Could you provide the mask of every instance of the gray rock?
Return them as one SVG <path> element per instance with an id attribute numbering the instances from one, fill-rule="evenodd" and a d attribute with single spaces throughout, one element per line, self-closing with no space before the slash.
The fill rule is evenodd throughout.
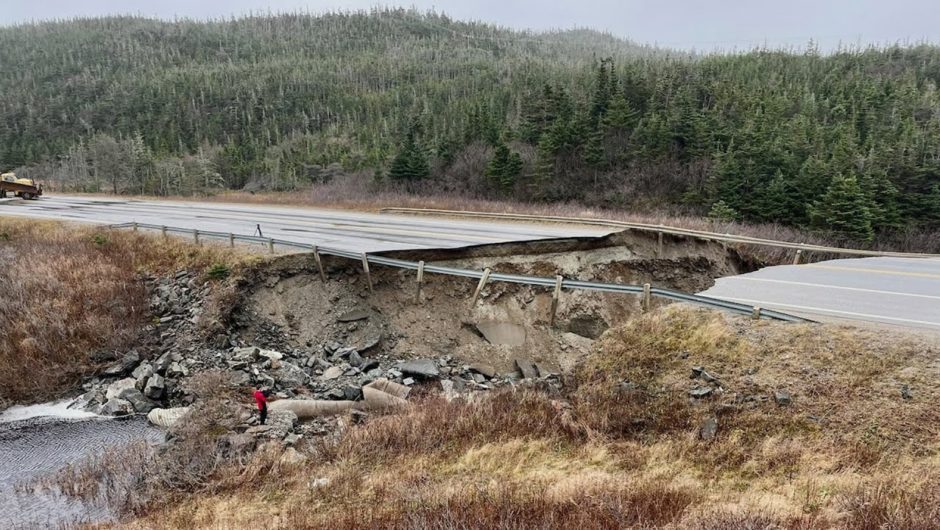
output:
<path id="1" fill-rule="evenodd" d="M 514 363 L 524 379 L 534 379 L 538 378 L 538 372 L 536 367 L 534 363 L 530 360 L 520 359 L 516 359 Z"/>
<path id="2" fill-rule="evenodd" d="M 139 382 L 142 380 L 144 380 L 153 374 L 153 367 L 148 361 L 143 362 L 134 369 L 131 374 L 132 377 Z"/>
<path id="3" fill-rule="evenodd" d="M 708 387 L 699 387 L 690 391 L 689 394 L 692 398 L 699 399 L 704 398 L 709 396 L 713 393 L 713 389 Z"/>
<path id="4" fill-rule="evenodd" d="M 357 351 L 363 352 L 368 351 L 374 348 L 381 342 L 383 337 L 382 338 L 382 334 L 370 336 L 357 345 Z"/>
<path id="5" fill-rule="evenodd" d="M 344 389 L 334 388 L 329 391 L 325 394 L 326 398 L 332 400 L 344 400 L 346 395 Z"/>
<path id="6" fill-rule="evenodd" d="M 126 400 L 115 398 L 111 398 L 101 407 L 101 413 L 106 415 L 117 416 L 122 416 L 130 414 L 134 412 L 133 406 Z"/>
<path id="7" fill-rule="evenodd" d="M 781 406 L 789 406 L 792 402 L 792 398 L 789 392 L 784 390 L 779 391 L 775 392 L 774 398 L 777 404 Z"/>
<path id="8" fill-rule="evenodd" d="M 132 378 L 126 378 L 114 382 L 109 385 L 106 391 L 106 399 L 109 400 L 119 398 L 122 393 L 128 390 L 135 390 L 136 380 Z"/>
<path id="9" fill-rule="evenodd" d="M 705 421 L 700 430 L 700 438 L 706 442 L 710 442 L 714 440 L 717 434 L 718 426 L 718 419 L 715 417 L 711 417 Z"/>
<path id="10" fill-rule="evenodd" d="M 336 350 L 333 354 L 333 358 L 346 358 L 356 351 L 356 349 L 351 347 L 344 347 Z"/>
<path id="11" fill-rule="evenodd" d="M 148 379 L 144 392 L 144 395 L 149 398 L 156 400 L 162 398 L 165 390 L 165 381 L 163 377 L 158 374 L 155 374 Z"/>
<path id="12" fill-rule="evenodd" d="M 905 384 L 901 384 L 901 391 L 900 389 L 902 399 L 909 400 L 913 399 L 913 395 L 909 385 Z"/>
<path id="13" fill-rule="evenodd" d="M 256 360 L 260 351 L 257 347 L 244 347 L 242 348 L 234 348 L 232 356 L 233 361 L 249 363 Z"/>
<path id="14" fill-rule="evenodd" d="M 488 378 L 492 378 L 496 376 L 497 372 L 495 368 L 491 365 L 483 363 L 474 363 L 469 366 L 469 370 L 475 372 L 484 376 Z"/>
<path id="15" fill-rule="evenodd" d="M 121 360 L 108 368 L 104 371 L 105 375 L 121 375 L 130 372 L 140 361 L 140 354 L 136 351 L 132 350 L 126 354 Z"/>
<path id="16" fill-rule="evenodd" d="M 324 345 L 324 351 L 327 355 L 331 355 L 341 348 L 342 348 L 342 345 L 334 341 L 332 341 Z"/>
<path id="17" fill-rule="evenodd" d="M 369 312 L 363 309 L 359 308 L 348 312 L 338 317 L 336 321 L 343 323 L 358 321 L 368 319 L 369 317 Z"/>
<path id="18" fill-rule="evenodd" d="M 171 352 L 167 352 L 162 355 L 154 362 L 153 366 L 154 372 L 161 375 L 165 374 L 170 365 L 174 361 L 173 356 Z"/>
<path id="19" fill-rule="evenodd" d="M 403 380 L 402 383 L 403 384 L 407 386 L 411 386 L 414 385 L 416 381 L 412 378 L 411 379 L 410 377 Z"/>
<path id="20" fill-rule="evenodd" d="M 284 355 L 280 352 L 272 350 L 261 350 L 257 353 L 259 358 L 264 358 L 268 359 L 272 361 L 279 361 L 283 359 Z"/>
<path id="21" fill-rule="evenodd" d="M 343 389 L 344 395 L 344 399 L 348 401 L 357 401 L 361 398 L 362 394 L 361 388 L 353 386 L 347 386 Z"/>
<path id="22" fill-rule="evenodd" d="M 242 387 L 247 386 L 251 384 L 251 378 L 249 374 L 243 371 L 238 370 L 231 373 L 232 379 L 231 379 L 233 387 Z"/>
<path id="23" fill-rule="evenodd" d="M 283 440 L 291 431 L 298 420 L 297 415 L 291 411 L 281 410 L 271 410 L 265 425 L 253 426 L 246 430 L 246 433 L 255 437 L 276 440 Z"/>
<path id="24" fill-rule="evenodd" d="M 440 374 L 437 364 L 433 359 L 418 359 L 404 362 L 397 368 L 404 374 L 425 378 L 438 378 Z"/>
<path id="25" fill-rule="evenodd" d="M 157 407 L 157 404 L 147 398 L 139 391 L 135 389 L 123 393 L 121 398 L 130 403 L 136 413 L 148 413 L 152 410 Z"/>
<path id="26" fill-rule="evenodd" d="M 282 362 L 280 367 L 270 372 L 272 376 L 278 384 L 285 388 L 295 388 L 303 385 L 307 382 L 308 378 L 307 374 L 299 367 L 294 364 L 286 362 Z"/>
<path id="27" fill-rule="evenodd" d="M 283 440 L 283 444 L 287 447 L 292 447 L 298 444 L 302 439 L 302 435 L 292 434 L 288 434 Z"/>
<path id="28" fill-rule="evenodd" d="M 535 366 L 540 378 L 547 378 L 552 377 L 558 375 L 558 374 L 552 371 L 545 366 L 537 363 L 536 362 Z"/>
<path id="29" fill-rule="evenodd" d="M 189 373 L 188 369 L 184 366 L 177 362 L 171 363 L 166 372 L 166 376 L 172 378 L 178 378 L 187 376 Z"/>
<path id="30" fill-rule="evenodd" d="M 370 359 L 366 358 L 367 359 L 363 359 L 363 363 L 359 367 L 361 371 L 366 372 L 379 368 L 380 364 L 378 360 L 374 359 Z"/>
<path id="31" fill-rule="evenodd" d="M 487 381 L 487 377 L 483 375 L 478 373 L 473 373 L 472 376 L 473 380 L 477 383 L 481 384 L 486 382 Z"/>
<path id="32" fill-rule="evenodd" d="M 363 359 L 358 352 L 354 350 L 349 355 L 348 360 L 351 365 L 355 367 L 361 367 L 363 364 Z"/>
<path id="33" fill-rule="evenodd" d="M 342 366 L 333 366 L 324 371 L 320 378 L 322 380 L 328 381 L 337 379 L 342 376 L 345 370 Z"/>

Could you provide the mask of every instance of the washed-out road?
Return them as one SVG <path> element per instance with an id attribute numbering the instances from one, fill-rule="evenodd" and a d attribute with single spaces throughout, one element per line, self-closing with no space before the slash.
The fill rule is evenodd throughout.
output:
<path id="1" fill-rule="evenodd" d="M 18 216 L 106 224 L 135 222 L 255 236 L 259 228 L 263 236 L 332 248 L 360 252 L 431 248 L 452 248 L 494 243 L 558 238 L 603 236 L 616 229 L 583 225 L 541 224 L 471 219 L 457 220 L 298 207 L 225 203 L 182 202 L 55 195 L 34 202 L 15 199 L 0 200 L 0 216 Z M 832 321 L 855 320 L 940 331 L 940 259 L 888 258 L 864 258 L 839 260 L 805 265 L 769 267 L 753 273 L 719 279 L 716 285 L 700 294 L 800 315 L 816 320 Z"/>
<path id="2" fill-rule="evenodd" d="M 480 220 L 459 220 L 366 213 L 353 211 L 246 204 L 124 199 L 54 195 L 31 201 L 16 199 L 0 200 L 0 216 L 21 216 L 69 221 L 109 224 L 132 222 L 245 235 L 258 235 L 259 227 L 262 236 L 336 249 L 363 252 L 431 248 L 452 248 L 494 243 L 572 237 L 589 237 L 606 235 L 614 230 L 597 227 L 549 224 L 544 225 Z"/>

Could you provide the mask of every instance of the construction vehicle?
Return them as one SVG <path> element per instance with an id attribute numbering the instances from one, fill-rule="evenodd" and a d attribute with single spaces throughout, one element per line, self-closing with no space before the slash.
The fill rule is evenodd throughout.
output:
<path id="1" fill-rule="evenodd" d="M 14 196 L 29 200 L 36 199 L 43 194 L 43 189 L 41 184 L 37 185 L 32 179 L 21 178 L 17 178 L 15 174 L 11 172 L 0 175 L 0 199 L 7 197 L 8 192 L 12 192 Z"/>

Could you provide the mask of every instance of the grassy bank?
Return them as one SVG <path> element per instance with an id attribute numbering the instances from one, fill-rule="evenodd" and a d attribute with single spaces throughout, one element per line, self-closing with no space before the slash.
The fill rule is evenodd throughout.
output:
<path id="1" fill-rule="evenodd" d="M 344 420 L 338 433 L 303 443 L 300 458 L 273 444 L 244 459 L 232 459 L 185 484 L 142 478 L 153 489 L 149 504 L 136 507 L 135 528 L 536 528 L 936 528 L 940 518 L 940 410 L 940 382 L 935 375 L 938 345 L 912 335 L 877 333 L 830 326 L 792 325 L 733 319 L 720 314 L 672 305 L 609 332 L 561 392 L 535 388 L 490 393 L 480 399 L 448 402 L 431 391 L 401 413 L 371 416 L 363 423 Z M 206 420 L 198 433 L 201 447 L 215 443 L 227 435 L 224 418 Z M 180 452 L 167 452 L 141 469 L 192 468 Z M 711 396 L 693 400 L 690 389 L 712 388 Z M 710 418 L 718 423 L 713 439 L 701 430 Z M 707 374 L 692 379 L 693 367 L 702 367 Z"/>
<path id="2" fill-rule="evenodd" d="M 112 353 L 121 355 L 133 346 L 150 317 L 147 294 L 140 274 L 161 275 L 182 269 L 203 270 L 217 263 L 235 264 L 244 258 L 239 254 L 214 246 L 196 247 L 176 239 L 164 239 L 149 235 L 34 220 L 24 220 L 0 217 L 0 373 L 0 406 L 45 400 L 70 392 L 84 377 L 94 373 L 108 363 Z"/>

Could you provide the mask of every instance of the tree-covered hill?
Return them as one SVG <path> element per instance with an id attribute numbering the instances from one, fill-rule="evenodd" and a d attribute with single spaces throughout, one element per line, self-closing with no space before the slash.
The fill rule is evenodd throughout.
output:
<path id="1" fill-rule="evenodd" d="M 844 51 L 829 55 L 758 50 L 751 53 L 697 57 L 648 48 L 589 30 L 534 34 L 400 9 L 363 13 L 253 17 L 211 22 L 108 18 L 0 27 L 0 169 L 14 168 L 63 188 L 161 194 L 199 193 L 224 188 L 293 189 L 351 173 L 366 174 L 379 186 L 406 185 L 412 189 L 525 200 L 575 200 L 612 207 L 669 205 L 727 218 L 811 226 L 862 241 L 901 227 L 937 228 L 940 221 L 940 49 L 928 46 Z"/>

